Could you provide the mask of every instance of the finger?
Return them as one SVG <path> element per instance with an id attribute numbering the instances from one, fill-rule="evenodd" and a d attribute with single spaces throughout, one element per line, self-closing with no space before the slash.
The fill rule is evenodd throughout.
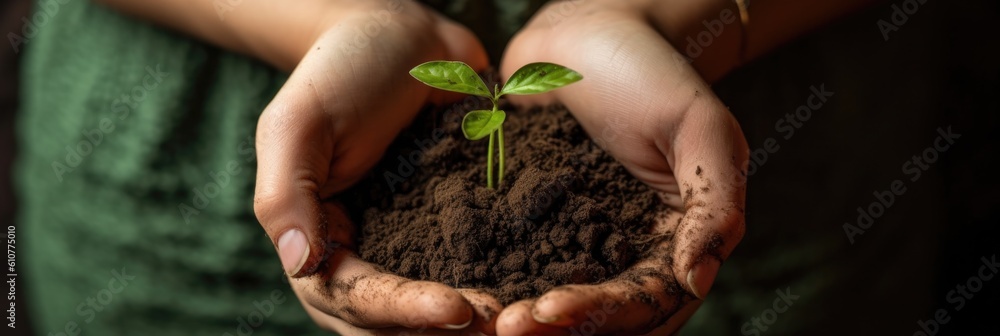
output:
<path id="1" fill-rule="evenodd" d="M 677 314 L 695 299 L 684 291 L 669 272 L 669 268 L 650 262 L 644 262 L 625 272 L 615 279 L 604 283 L 593 285 L 566 285 L 551 290 L 536 300 L 532 309 L 532 316 L 536 321 L 550 325 L 577 328 L 581 333 L 598 334 L 645 334 L 675 319 L 687 318 Z"/>
<path id="2" fill-rule="evenodd" d="M 327 229 L 326 236 L 327 237 L 325 250 L 323 254 L 324 258 L 332 255 L 336 248 L 343 247 L 352 251 L 357 251 L 355 234 L 357 229 L 348 216 L 346 208 L 339 202 L 327 201 L 320 204 L 324 211 L 325 217 L 323 217 Z"/>
<path id="3" fill-rule="evenodd" d="M 488 335 L 496 335 L 496 319 L 498 315 L 503 309 L 502 304 L 494 297 L 480 290 L 470 289 L 458 289 L 458 292 L 463 295 L 472 306 L 475 313 L 472 324 L 466 329 L 478 331 Z"/>
<path id="4" fill-rule="evenodd" d="M 457 330 L 438 330 L 427 328 L 404 328 L 400 327 L 388 328 L 368 329 L 354 326 L 338 318 L 328 315 L 317 309 L 306 304 L 304 308 L 307 313 L 322 329 L 336 332 L 342 335 L 361 336 L 393 336 L 410 335 L 433 336 L 463 336 L 476 335 L 478 334 Z"/>
<path id="5" fill-rule="evenodd" d="M 747 145 L 738 124 L 729 112 L 712 98 L 706 98 L 695 102 L 674 134 L 663 135 L 672 139 L 670 148 L 661 147 L 661 153 L 668 158 L 678 183 L 681 187 L 684 216 L 675 232 L 674 262 L 673 269 L 679 280 L 693 294 L 703 299 L 710 289 L 721 264 L 729 255 L 745 234 L 744 214 L 748 155 Z"/>
<path id="6" fill-rule="evenodd" d="M 561 327 L 548 325 L 537 322 L 532 316 L 531 311 L 534 300 L 523 300 L 514 303 L 504 309 L 497 318 L 496 323 L 497 336 L 545 335 L 558 336 L 561 335 L 570 335 L 569 331 Z"/>
<path id="7" fill-rule="evenodd" d="M 419 329 L 400 328 L 389 328 L 375 329 L 370 331 L 376 336 L 476 336 L 483 334 L 475 331 L 455 330 L 447 330 L 423 328 Z M 355 334 L 347 332 L 341 332 L 342 335 L 355 335 Z"/>
<path id="8" fill-rule="evenodd" d="M 323 117 L 315 112 L 317 107 L 311 105 L 311 99 L 299 99 L 293 95 L 295 83 L 285 86 L 260 117 L 256 137 L 258 167 L 254 203 L 255 214 L 277 249 L 285 272 L 292 276 L 301 276 L 313 273 L 321 258 L 326 235 L 318 195 L 321 179 L 326 177 L 330 160 L 331 142 L 326 137 L 328 125 Z"/>
<path id="9" fill-rule="evenodd" d="M 435 328 L 451 330 L 459 330 L 468 326 L 473 318 L 473 310 L 468 301 L 454 289 L 441 283 L 422 281 L 414 281 L 383 272 L 373 265 L 359 259 L 351 251 L 337 247 L 322 269 L 329 271 L 318 273 L 310 277 L 292 279 L 293 288 L 305 303 L 329 315 L 339 318 L 352 325 L 364 328 L 404 327 L 409 328 Z"/>

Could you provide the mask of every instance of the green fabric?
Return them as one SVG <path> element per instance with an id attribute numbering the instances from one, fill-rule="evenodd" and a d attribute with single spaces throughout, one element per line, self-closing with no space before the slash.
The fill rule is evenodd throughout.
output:
<path id="1" fill-rule="evenodd" d="M 318 333 L 284 280 L 273 247 L 252 214 L 252 199 L 255 164 L 252 139 L 258 115 L 285 80 L 286 75 L 252 59 L 225 52 L 182 35 L 124 16 L 84 0 L 70 0 L 28 41 L 23 71 L 23 106 L 19 123 L 20 155 L 15 179 L 23 208 L 20 216 L 31 293 L 32 313 L 39 335 L 80 329 L 84 335 L 145 335 L 236 334 L 241 322 L 254 323 L 261 314 L 270 312 L 265 301 L 277 294 L 284 298 L 253 332 L 266 335 Z M 525 1 L 503 1 L 505 10 L 492 17 L 495 7 L 441 2 L 434 5 L 460 18 L 490 17 L 507 24 L 502 30 L 477 24 L 476 28 L 496 40 L 508 38 L 528 15 Z M 122 289 L 122 278 L 133 277 Z M 503 45 L 492 48 L 496 56 Z"/>
<path id="2" fill-rule="evenodd" d="M 257 116 L 284 82 L 286 75 L 254 60 L 223 51 L 184 36 L 121 15 L 83 0 L 69 0 L 29 41 L 24 59 L 22 112 L 19 121 L 20 156 L 15 179 L 21 201 L 22 247 L 30 289 L 31 314 L 40 335 L 56 334 L 74 323 L 87 335 L 237 335 L 242 323 L 264 322 L 253 330 L 255 335 L 323 334 L 307 317 L 285 281 L 272 246 L 251 212 L 255 164 L 252 145 Z M 777 278 L 787 278 L 787 273 L 806 274 L 806 270 L 780 265 L 822 265 L 824 255 L 837 255 L 834 242 L 801 239 L 801 246 L 776 248 L 727 262 L 713 289 L 713 294 L 684 330 L 689 334 L 731 334 L 775 299 L 774 289 L 790 287 L 795 295 L 808 296 L 771 331 L 775 334 L 794 334 L 804 325 L 820 325 L 824 310 L 817 292 L 826 291 L 846 273 L 836 267 L 809 273 L 791 282 L 773 282 Z M 481 37 L 496 63 L 505 43 L 545 0 L 429 0 L 425 1 L 473 29 Z M 122 94 L 142 96 L 141 101 L 123 100 Z M 119 278 L 134 276 L 122 290 Z M 155 80 L 157 69 L 167 74 L 160 81 Z M 788 100 L 800 105 L 798 94 Z M 763 128 L 772 128 L 773 118 Z"/>
<path id="3" fill-rule="evenodd" d="M 272 246 L 253 217 L 251 206 L 254 169 L 252 142 L 257 114 L 284 81 L 285 76 L 249 59 L 226 53 L 184 37 L 122 16 L 86 1 L 69 1 L 29 44 L 23 72 L 24 86 L 23 113 L 18 125 L 22 146 L 17 180 L 23 204 L 21 221 L 24 225 L 33 308 L 39 334 L 58 332 L 75 323 L 88 335 L 139 334 L 151 335 L 235 333 L 239 315 L 245 318 L 255 310 L 254 301 L 266 301 L 276 289 L 289 298 Z M 276 330 L 297 334 L 314 329 L 297 302 L 288 299 L 270 314 L 259 330 L 271 335 Z M 192 206 L 194 190 L 213 182 L 213 173 L 225 170 L 231 161 L 241 168 L 187 224 L 179 211 L 180 203 Z M 126 286 L 111 283 L 115 271 L 134 278 Z M 87 301 L 91 297 L 98 301 L 91 307 Z M 69 169 L 60 175 L 59 164 Z"/>

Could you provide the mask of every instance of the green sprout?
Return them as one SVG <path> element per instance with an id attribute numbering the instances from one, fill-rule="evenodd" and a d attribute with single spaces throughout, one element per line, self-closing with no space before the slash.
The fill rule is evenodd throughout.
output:
<path id="1" fill-rule="evenodd" d="M 496 84 L 492 93 L 477 73 L 465 63 L 454 61 L 433 61 L 419 65 L 409 72 L 413 77 L 429 86 L 439 89 L 489 98 L 493 104 L 492 110 L 477 110 L 468 112 L 464 117 L 461 125 L 464 136 L 473 141 L 489 136 L 487 155 L 487 188 L 494 188 L 493 175 L 494 144 L 498 143 L 498 171 L 497 184 L 502 183 L 504 175 L 504 139 L 502 126 L 507 114 L 497 108 L 500 97 L 506 94 L 515 95 L 526 95 L 543 93 L 573 83 L 582 79 L 580 74 L 566 67 L 551 63 L 531 63 L 520 68 L 510 77 L 502 89 Z"/>

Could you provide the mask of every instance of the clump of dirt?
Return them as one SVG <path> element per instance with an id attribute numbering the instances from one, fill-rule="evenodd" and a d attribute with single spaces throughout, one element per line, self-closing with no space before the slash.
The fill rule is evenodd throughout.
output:
<path id="1" fill-rule="evenodd" d="M 648 231 L 656 216 L 667 211 L 656 193 L 630 175 L 622 166 L 595 144 L 566 109 L 559 106 L 522 111 L 507 107 L 507 120 L 505 124 L 506 177 L 496 190 L 487 189 L 485 180 L 486 140 L 470 141 L 461 136 L 460 121 L 465 111 L 482 107 L 457 105 L 448 110 L 423 113 L 395 142 L 369 176 L 341 197 L 356 223 L 360 226 L 359 253 L 362 258 L 407 278 L 440 282 L 459 288 L 479 288 L 493 294 L 505 305 L 524 298 L 535 297 L 557 285 L 594 283 L 609 279 L 623 271 L 644 255 L 652 242 Z"/>

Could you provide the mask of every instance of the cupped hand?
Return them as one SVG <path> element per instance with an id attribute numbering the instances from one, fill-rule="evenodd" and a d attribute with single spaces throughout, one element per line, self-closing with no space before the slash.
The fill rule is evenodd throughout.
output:
<path id="1" fill-rule="evenodd" d="M 744 235 L 745 171 L 749 149 L 737 122 L 701 77 L 662 35 L 662 29 L 650 21 L 649 9 L 634 2 L 597 0 L 558 2 L 545 7 L 509 45 L 500 68 L 505 78 L 520 66 L 533 62 L 553 62 L 575 69 L 585 77 L 581 82 L 542 96 L 512 97 L 515 104 L 545 104 L 555 101 L 565 104 L 595 141 L 620 162 L 633 175 L 661 193 L 663 201 L 675 209 L 650 228 L 654 233 L 671 238 L 655 245 L 651 255 L 612 280 L 597 285 L 570 285 L 557 287 L 538 298 L 515 303 L 502 311 L 496 322 L 498 335 L 569 335 L 573 330 L 587 334 L 668 334 L 675 331 L 692 314 L 711 287 L 720 266 Z"/>
<path id="2" fill-rule="evenodd" d="M 358 258 L 355 252 L 355 228 L 340 205 L 330 198 L 359 180 L 381 157 L 384 151 L 401 129 L 410 123 L 422 106 L 430 101 L 440 102 L 449 98 L 411 79 L 407 71 L 420 63 L 434 59 L 460 59 L 480 70 L 489 63 L 480 44 L 469 31 L 413 2 L 393 0 L 364 1 L 345 1 L 328 23 L 259 119 L 256 140 L 258 168 L 254 207 L 257 217 L 276 247 L 292 287 L 310 316 L 322 327 L 350 335 L 396 333 L 407 330 L 430 335 L 468 334 L 472 332 L 494 333 L 493 313 L 502 308 L 494 298 L 473 290 L 455 289 L 439 283 L 408 280 L 388 273 Z"/>

